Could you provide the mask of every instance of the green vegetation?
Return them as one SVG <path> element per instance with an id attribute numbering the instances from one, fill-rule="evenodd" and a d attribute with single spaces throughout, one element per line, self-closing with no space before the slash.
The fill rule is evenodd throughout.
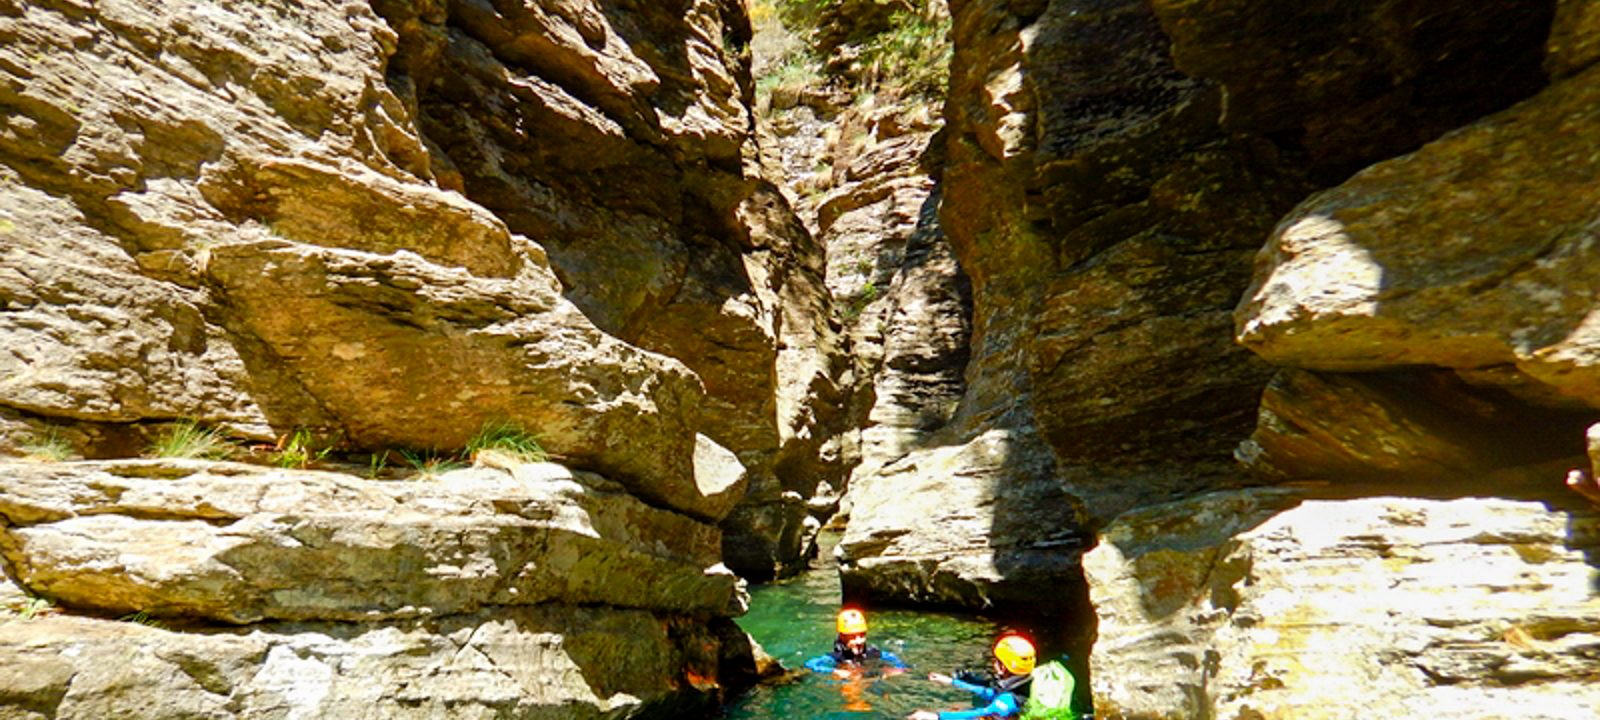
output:
<path id="1" fill-rule="evenodd" d="M 146 611 L 140 610 L 140 611 L 118 618 L 120 621 L 143 625 L 154 628 L 164 628 L 163 624 L 149 615 Z"/>
<path id="2" fill-rule="evenodd" d="M 325 458 L 332 451 L 332 445 L 327 445 L 318 450 L 313 447 L 314 438 L 311 432 L 303 427 L 280 439 L 277 451 L 273 454 L 273 463 L 279 467 L 304 469 Z"/>
<path id="3" fill-rule="evenodd" d="M 468 441 L 466 451 L 469 457 L 475 457 L 480 451 L 487 450 L 497 451 L 520 463 L 543 462 L 549 457 L 534 435 L 528 432 L 518 424 L 507 421 L 487 422 L 475 436 Z"/>
<path id="4" fill-rule="evenodd" d="M 896 97 L 943 98 L 949 79 L 949 63 L 954 49 L 947 39 L 951 24 L 949 17 L 937 17 L 930 9 L 928 0 L 909 4 L 918 6 L 915 10 L 898 12 L 891 17 L 889 29 L 865 41 L 857 62 L 862 72 L 861 87 L 868 92 L 882 91 Z"/>
<path id="5" fill-rule="evenodd" d="M 25 621 L 31 620 L 37 617 L 54 613 L 54 607 L 52 602 L 46 599 L 37 597 L 30 597 L 20 602 L 14 602 L 4 606 L 0 606 L 0 617 L 14 615 L 19 619 Z"/>
<path id="6" fill-rule="evenodd" d="M 390 452 L 386 450 L 379 453 L 372 453 L 369 458 L 369 462 L 368 479 L 376 479 L 382 475 L 386 469 L 389 459 Z"/>
<path id="7" fill-rule="evenodd" d="M 842 312 L 843 318 L 850 323 L 858 319 L 867 306 L 879 297 L 881 291 L 875 283 L 868 283 L 854 296 L 850 300 Z"/>
<path id="8" fill-rule="evenodd" d="M 444 473 L 467 467 L 454 456 L 439 453 L 431 450 L 399 450 L 400 455 L 413 469 L 425 479 L 432 479 Z"/>
<path id="9" fill-rule="evenodd" d="M 41 434 L 37 433 L 21 443 L 20 448 L 26 458 L 54 462 L 61 462 L 74 456 L 74 449 L 70 442 L 61 436 L 56 429 L 52 428 Z"/>
<path id="10" fill-rule="evenodd" d="M 238 449 L 219 429 L 205 428 L 192 420 L 183 420 L 169 427 L 150 447 L 149 454 L 161 458 L 178 458 L 220 460 L 230 459 L 238 454 Z"/>
<path id="11" fill-rule="evenodd" d="M 898 0 L 889 16 L 867 14 L 865 24 L 839 38 L 837 14 L 849 0 L 753 0 L 750 6 L 751 19 L 757 34 L 752 46 L 758 61 L 754 67 L 758 96 L 769 95 L 778 88 L 803 88 L 837 82 L 854 87 L 858 100 L 875 95 L 936 101 L 946 93 L 952 47 L 948 38 L 951 22 L 942 0 Z M 838 49 L 817 46 L 824 44 L 840 44 Z M 832 58 L 822 58 L 817 52 L 832 53 Z M 825 71 L 840 77 L 825 77 Z M 831 19 L 833 27 L 824 32 Z M 822 38 L 829 31 L 834 37 Z"/>
<path id="12" fill-rule="evenodd" d="M 806 50 L 800 50 L 779 60 L 767 69 L 756 81 L 756 89 L 758 96 L 769 96 L 778 88 L 793 89 L 821 85 L 823 79 L 820 62 Z"/>

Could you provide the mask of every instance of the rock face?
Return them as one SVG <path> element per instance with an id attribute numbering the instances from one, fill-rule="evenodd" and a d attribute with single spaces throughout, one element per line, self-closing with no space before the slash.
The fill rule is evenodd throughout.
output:
<path id="1" fill-rule="evenodd" d="M 119 615 L 143 611 L 153 616 L 197 618 L 244 624 L 266 620 L 383 620 L 477 612 L 485 607 L 540 604 L 599 605 L 700 615 L 724 615 L 733 599 L 735 577 L 719 565 L 719 534 L 712 525 L 645 505 L 605 479 L 549 464 L 517 466 L 512 473 L 490 469 L 450 471 L 433 480 L 375 482 L 327 472 L 269 470 L 248 465 L 156 460 L 52 465 L 21 463 L 0 464 L 6 483 L 0 494 L 0 548 L 20 585 L 76 609 Z"/>
<path id="2" fill-rule="evenodd" d="M 1373 166 L 1337 188 L 1315 196 L 1286 217 L 1260 257 L 1256 278 L 1239 309 L 1239 341 L 1275 364 L 1335 371 L 1360 371 L 1420 365 L 1450 368 L 1475 384 L 1500 387 L 1532 404 L 1560 407 L 1600 407 L 1600 363 L 1596 363 L 1595 276 L 1600 263 L 1600 214 L 1593 180 L 1600 172 L 1600 72 L 1590 69 L 1517 106 L 1445 137 L 1410 155 Z"/>
<path id="3" fill-rule="evenodd" d="M 50 655 L 50 671 L 10 673 L 0 703 L 47 716 L 169 714 L 422 716 L 470 706 L 477 715 L 673 716 L 676 701 L 714 702 L 714 687 L 743 672 L 732 659 L 743 639 L 726 620 L 741 610 L 733 575 L 719 565 L 722 522 L 742 541 L 734 510 L 748 488 L 811 482 L 840 470 L 825 449 L 843 415 L 838 378 L 847 370 L 831 325 L 820 250 L 754 161 L 743 3 L 720 0 L 675 3 L 380 0 L 369 2 L 0 2 L 0 409 L 0 450 L 122 458 L 143 452 L 153 429 L 182 417 L 258 442 L 309 430 L 352 451 L 458 449 L 489 422 L 518 424 L 572 471 L 475 472 L 440 485 L 250 471 L 229 466 L 5 465 L 0 551 L 21 597 L 43 596 L 73 618 L 51 618 L 48 644 L 9 627 L 1 667 Z M 137 612 L 166 616 L 170 633 L 131 631 L 80 616 Z M 88 663 L 105 664 L 125 639 L 154 664 L 65 679 Z M 408 667 L 446 676 L 465 661 L 450 693 L 385 679 Z M 217 668 L 168 660 L 188 638 L 219 653 Z M 326 695 L 281 696 L 297 668 L 328 681 Z M 579 622 L 603 627 L 599 650 L 583 650 Z M 159 711 L 147 698 L 167 692 L 188 698 Z M 144 670 L 173 682 L 130 684 Z"/>
<path id="4" fill-rule="evenodd" d="M 935 483 L 970 485 L 972 513 L 1014 530 L 978 535 L 963 547 L 975 567 L 1006 554 L 1032 553 L 1042 557 L 1087 545 L 1092 528 L 1126 509 L 1203 489 L 1253 482 L 1232 461 L 1237 440 L 1248 434 L 1273 368 L 1228 339 L 1239 294 L 1251 281 L 1250 259 L 1280 218 L 1309 193 L 1368 163 L 1398 153 L 1539 91 L 1553 7 L 1548 3 L 1443 8 L 1420 2 L 1277 4 L 1258 2 L 970 2 L 952 2 L 954 43 L 940 219 L 963 271 L 972 281 L 972 341 L 960 403 L 921 463 L 915 451 L 883 474 L 901 473 L 877 501 L 858 500 L 844 544 L 846 567 L 874 567 L 858 577 L 859 587 L 883 586 L 885 596 L 967 605 L 1007 594 L 974 589 L 1007 582 L 1005 572 L 953 572 L 946 528 L 910 519 L 942 514 L 950 491 Z M 878 519 L 860 517 L 861 506 L 887 508 L 891 497 L 925 504 Z M 1041 561 L 1028 567 L 1055 567 L 1059 586 L 1081 586 L 1073 563 Z"/>
<path id="5" fill-rule="evenodd" d="M 1458 128 L 1401 157 L 1385 160 L 1300 203 L 1276 225 L 1235 314 L 1237 341 L 1279 369 L 1261 397 L 1255 431 L 1236 454 L 1256 480 L 1303 488 L 1218 494 L 1125 513 L 1108 526 L 1083 562 L 1099 622 L 1092 672 L 1097 715 L 1128 718 L 1495 717 L 1579 718 L 1596 713 L 1600 699 L 1591 688 L 1600 609 L 1595 600 L 1597 524 L 1591 504 L 1559 487 L 1563 471 L 1593 466 L 1583 452 L 1600 396 L 1591 384 L 1594 215 L 1594 66 L 1584 30 L 1591 19 L 1573 3 L 1558 3 L 1542 60 L 1554 82 L 1535 96 L 1481 119 L 1443 120 L 1421 103 L 1410 112 L 1370 98 L 1303 130 L 1310 181 L 1359 161 L 1339 156 L 1352 150 L 1407 152 L 1405 133 L 1354 144 L 1334 142 L 1370 111 L 1388 107 L 1375 129 L 1403 116 L 1415 128 Z M 1234 75 L 1227 58 L 1199 59 L 1185 45 L 1212 32 L 1235 36 L 1236 27 L 1201 32 L 1203 4 L 1155 4 L 1179 65 L 1227 87 L 1231 128 L 1255 132 L 1327 98 L 1286 94 L 1272 74 Z M 1396 76 L 1423 93 L 1465 99 L 1468 88 L 1422 79 L 1470 57 L 1504 56 L 1503 70 L 1529 67 L 1528 56 L 1495 41 L 1474 51 L 1456 43 L 1491 29 L 1459 14 L 1459 33 L 1433 40 L 1455 48 Z M 1359 70 L 1318 73 L 1363 54 L 1334 44 L 1294 69 L 1302 84 L 1330 91 L 1364 76 Z M 1500 17 L 1511 37 L 1549 23 L 1548 8 L 1530 8 L 1524 18 Z M 1493 83 L 1513 100 L 1528 87 L 1515 72 Z M 1399 4 L 1375 3 L 1373 19 L 1412 12 Z M 1419 30 L 1453 16 L 1447 10 L 1410 26 Z M 1249 62 L 1273 52 L 1247 43 Z M 1241 24 L 1274 21 L 1269 11 Z M 1396 493 L 1446 500 L 1385 498 Z"/>
<path id="6" fill-rule="evenodd" d="M 720 534 L 714 525 L 643 504 L 614 482 L 552 464 L 459 470 L 421 481 L 374 481 L 332 472 L 280 470 L 208 461 L 138 460 L 58 464 L 0 463 L 0 558 L 20 589 L 73 612 L 137 620 L 126 624 L 81 617 L 18 617 L 18 591 L 8 593 L 11 617 L 0 621 L 0 706 L 28 717 L 159 717 L 200 713 L 218 717 L 321 716 L 425 717 L 448 705 L 487 717 L 502 713 L 566 712 L 577 718 L 645 714 L 675 718 L 685 703 L 712 704 L 717 680 L 754 672 L 737 664 L 743 637 L 725 618 L 739 611 L 735 576 L 718 562 Z"/>
<path id="7" fill-rule="evenodd" d="M 1352 716 L 1466 718 L 1517 717 L 1574 720 L 1600 713 L 1600 689 L 1587 679 L 1600 670 L 1593 649 L 1600 640 L 1600 602 L 1592 590 L 1600 577 L 1591 558 L 1600 544 L 1600 521 L 1592 514 L 1555 513 L 1543 504 L 1494 499 L 1432 501 L 1389 497 L 1303 501 L 1290 492 L 1268 490 L 1218 494 L 1129 513 L 1104 530 L 1101 546 L 1083 557 L 1100 623 L 1092 670 L 1096 716 L 1127 718 L 1331 718 Z"/>
<path id="8" fill-rule="evenodd" d="M 0 651 L 7 659 L 0 676 L 9 718 L 319 717 L 552 717 L 592 719 L 628 716 L 682 717 L 714 712 L 713 702 L 686 700 L 674 685 L 684 666 L 710 677 L 718 662 L 699 648 L 717 637 L 689 622 L 665 622 L 647 612 L 541 606 L 399 623 L 267 623 L 244 631 L 176 631 L 144 624 L 55 617 L 0 623 Z"/>
<path id="9" fill-rule="evenodd" d="M 839 473 L 835 462 L 822 458 L 822 445 L 840 430 L 838 379 L 845 368 L 843 350 L 828 323 L 828 297 L 822 283 L 822 253 L 772 185 L 760 179 L 748 107 L 749 72 L 741 56 L 751 34 L 742 3 L 719 0 L 648 4 L 571 2 L 538 5 L 498 0 L 472 3 L 388 2 L 374 4 L 399 34 L 399 49 L 386 78 L 417 116 L 420 129 L 435 151 L 429 158 L 432 175 L 498 215 L 512 231 L 536 239 L 545 249 L 567 297 L 602 329 L 630 343 L 680 359 L 699 376 L 707 392 L 700 430 L 738 455 L 751 474 L 751 505 L 727 520 L 729 559 L 739 571 L 761 578 L 794 556 L 770 529 L 751 519 L 784 488 L 806 485 Z"/>

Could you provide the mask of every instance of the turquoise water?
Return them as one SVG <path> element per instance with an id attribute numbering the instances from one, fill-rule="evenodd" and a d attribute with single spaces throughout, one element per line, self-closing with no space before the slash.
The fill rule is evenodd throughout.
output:
<path id="1" fill-rule="evenodd" d="M 907 673 L 884 675 L 879 671 L 846 680 L 808 672 L 798 673 L 788 681 L 755 689 L 728 707 L 725 716 L 731 720 L 779 719 L 786 720 L 858 720 L 902 718 L 916 709 L 968 709 L 971 695 L 925 679 L 930 671 L 949 673 L 958 668 L 982 669 L 988 666 L 988 647 L 998 627 L 980 618 L 866 607 L 870 627 L 869 642 L 895 654 L 912 667 Z M 737 622 L 786 668 L 803 670 L 804 660 L 830 651 L 835 636 L 834 617 L 839 607 L 840 590 L 836 572 L 830 565 L 788 581 L 753 588 L 750 612 Z"/>

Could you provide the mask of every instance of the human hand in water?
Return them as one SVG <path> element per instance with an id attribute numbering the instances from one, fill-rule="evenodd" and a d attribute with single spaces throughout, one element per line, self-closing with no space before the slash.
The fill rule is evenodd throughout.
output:
<path id="1" fill-rule="evenodd" d="M 938 720 L 938 713 L 932 711 L 922 710 L 918 710 L 907 716 L 907 720 Z"/>
<path id="2" fill-rule="evenodd" d="M 940 673 L 931 673 L 927 676 L 929 680 L 938 683 L 948 685 L 952 683 L 952 678 L 948 675 Z"/>
<path id="3" fill-rule="evenodd" d="M 854 673 L 852 673 L 849 669 L 841 668 L 837 668 L 833 670 L 833 674 L 840 679 L 848 679 L 852 677 Z"/>

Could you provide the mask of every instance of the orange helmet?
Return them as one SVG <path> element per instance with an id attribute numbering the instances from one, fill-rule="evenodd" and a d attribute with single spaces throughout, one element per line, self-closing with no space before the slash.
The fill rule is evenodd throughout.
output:
<path id="1" fill-rule="evenodd" d="M 1005 635 L 998 640 L 993 651 L 995 658 L 1010 672 L 1015 675 L 1024 675 L 1030 673 L 1034 669 L 1036 661 L 1036 650 L 1030 641 L 1018 635 Z"/>
<path id="2" fill-rule="evenodd" d="M 840 611 L 837 617 L 837 630 L 840 635 L 852 635 L 865 634 L 868 628 L 866 619 L 862 611 L 854 608 L 847 608 Z"/>

